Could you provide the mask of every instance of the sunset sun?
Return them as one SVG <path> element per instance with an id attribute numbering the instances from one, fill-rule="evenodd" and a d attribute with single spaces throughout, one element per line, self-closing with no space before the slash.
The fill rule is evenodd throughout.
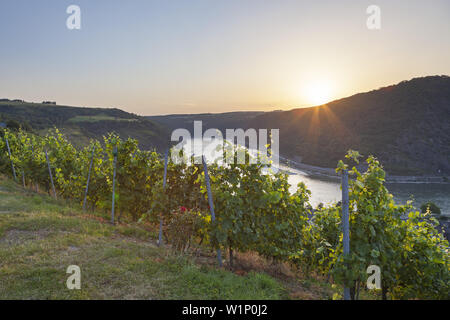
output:
<path id="1" fill-rule="evenodd" d="M 317 81 L 319 82 L 314 82 L 306 86 L 305 94 L 306 98 L 310 104 L 315 105 L 321 105 L 331 100 L 331 86 L 325 81 Z"/>

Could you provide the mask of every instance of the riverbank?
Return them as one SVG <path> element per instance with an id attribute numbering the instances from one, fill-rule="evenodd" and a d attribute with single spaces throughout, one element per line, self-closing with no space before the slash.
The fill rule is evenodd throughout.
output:
<path id="1" fill-rule="evenodd" d="M 324 177 L 331 179 L 336 180 L 340 179 L 340 177 L 333 168 L 325 168 L 306 164 L 302 163 L 280 156 L 279 157 L 281 163 L 295 169 L 303 171 L 308 174 L 313 176 Z M 426 183 L 441 184 L 450 184 L 450 180 L 444 176 L 406 176 L 388 175 L 387 173 L 386 179 L 386 183 L 409 183 L 407 184 L 415 183 L 422 184 Z"/>

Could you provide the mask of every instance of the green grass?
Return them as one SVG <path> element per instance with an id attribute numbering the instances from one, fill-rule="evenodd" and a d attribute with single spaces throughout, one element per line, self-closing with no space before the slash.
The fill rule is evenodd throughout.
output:
<path id="1" fill-rule="evenodd" d="M 171 250 L 155 246 L 154 241 L 156 234 L 137 225 L 126 225 L 114 226 L 81 213 L 78 207 L 24 190 L 10 180 L 0 177 L 0 299 L 282 299 L 288 297 L 287 289 L 279 280 L 263 273 L 251 272 L 243 276 L 212 266 L 197 264 L 194 256 L 174 254 Z M 81 270 L 81 290 L 70 290 L 66 288 L 66 281 L 69 276 L 66 272 L 68 265 L 78 265 Z"/>

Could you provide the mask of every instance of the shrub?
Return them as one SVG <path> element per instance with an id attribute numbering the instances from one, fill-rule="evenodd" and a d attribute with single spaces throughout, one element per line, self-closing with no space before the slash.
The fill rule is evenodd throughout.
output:
<path id="1" fill-rule="evenodd" d="M 430 213 L 437 214 L 441 214 L 441 210 L 440 209 L 435 203 L 431 202 L 425 202 L 427 203 L 423 203 L 420 207 L 422 213 L 426 213 L 428 210 Z"/>

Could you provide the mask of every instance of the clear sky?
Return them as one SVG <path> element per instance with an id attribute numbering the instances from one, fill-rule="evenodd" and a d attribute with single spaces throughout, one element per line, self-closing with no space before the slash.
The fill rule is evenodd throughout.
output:
<path id="1" fill-rule="evenodd" d="M 450 74 L 450 1 L 384 0 L 319 0 L 311 1 L 291 0 L 78 0 L 0 0 L 0 98 L 18 98 L 30 101 L 52 100 L 60 104 L 80 106 L 118 107 L 141 115 L 283 109 L 312 105 L 389 85 L 418 76 Z M 81 30 L 69 30 L 66 26 L 66 7 L 76 3 L 81 9 Z M 368 30 L 366 8 L 373 3 L 381 8 L 381 30 Z"/>

